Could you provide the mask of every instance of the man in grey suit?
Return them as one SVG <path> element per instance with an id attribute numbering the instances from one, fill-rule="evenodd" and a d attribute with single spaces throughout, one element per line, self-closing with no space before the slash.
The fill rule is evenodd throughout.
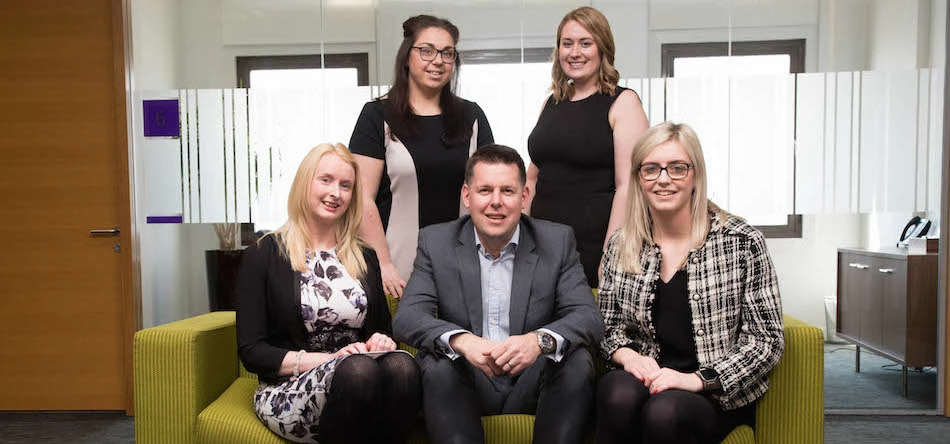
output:
<path id="1" fill-rule="evenodd" d="M 541 443 L 581 443 L 594 394 L 594 366 L 586 346 L 601 342 L 604 331 L 603 319 L 594 301 L 576 250 L 573 231 L 566 226 L 521 215 L 528 196 L 524 163 L 516 150 L 500 145 L 489 145 L 478 149 L 467 162 L 461 200 L 472 214 L 451 222 L 428 226 L 420 232 L 417 258 L 394 321 L 394 337 L 419 349 L 417 358 L 423 373 L 423 407 L 430 441 L 437 443 L 484 443 L 480 416 L 512 413 L 535 414 L 534 441 Z"/>

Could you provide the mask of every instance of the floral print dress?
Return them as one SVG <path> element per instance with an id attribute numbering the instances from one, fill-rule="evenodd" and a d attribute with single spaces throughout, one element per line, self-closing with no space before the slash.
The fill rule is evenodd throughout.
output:
<path id="1" fill-rule="evenodd" d="M 367 308 L 367 297 L 359 281 L 351 277 L 338 259 L 335 250 L 307 252 L 307 271 L 301 274 L 300 288 L 301 312 L 308 335 L 307 352 L 332 353 L 344 346 L 360 340 L 360 329 L 365 321 Z M 254 396 L 254 404 L 257 415 L 270 430 L 284 438 L 295 442 L 308 443 L 318 443 L 318 430 L 319 420 L 327 399 L 335 369 L 345 356 L 334 358 L 308 371 L 301 373 L 299 378 L 278 384 L 259 384 Z"/>

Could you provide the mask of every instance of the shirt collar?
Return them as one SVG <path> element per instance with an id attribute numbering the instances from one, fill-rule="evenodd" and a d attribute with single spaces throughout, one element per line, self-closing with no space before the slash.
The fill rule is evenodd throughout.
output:
<path id="1" fill-rule="evenodd" d="M 509 242 L 501 251 L 502 255 L 509 247 L 512 251 L 516 250 L 520 240 L 520 222 L 519 222 Z M 476 229 L 475 232 L 475 239 L 478 251 L 484 253 L 485 251 L 481 240 Z"/>

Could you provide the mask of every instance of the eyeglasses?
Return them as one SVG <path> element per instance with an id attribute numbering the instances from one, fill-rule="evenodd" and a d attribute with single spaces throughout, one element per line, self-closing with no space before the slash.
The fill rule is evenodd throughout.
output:
<path id="1" fill-rule="evenodd" d="M 421 58 L 425 61 L 433 61 L 437 54 L 441 54 L 442 60 L 444 63 L 451 64 L 455 62 L 458 57 L 458 53 L 454 48 L 450 48 L 441 50 L 426 46 L 415 46 L 411 48 L 418 50 Z"/>
<path id="2" fill-rule="evenodd" d="M 653 163 L 642 164 L 638 169 L 640 178 L 644 180 L 651 181 L 658 179 L 662 171 L 666 171 L 668 175 L 671 179 L 682 179 L 686 178 L 692 165 L 684 162 L 675 162 L 669 164 L 665 167 L 661 167 L 659 164 Z"/>

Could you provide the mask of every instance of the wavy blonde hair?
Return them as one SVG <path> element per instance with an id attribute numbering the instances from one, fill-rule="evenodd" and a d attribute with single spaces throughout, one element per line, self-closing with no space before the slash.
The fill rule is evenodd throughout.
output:
<path id="1" fill-rule="evenodd" d="M 306 251 L 315 249 L 311 242 L 309 223 L 312 213 L 310 206 L 310 196 L 311 184 L 320 160 L 327 155 L 337 155 L 354 169 L 354 181 L 351 200 L 344 214 L 338 222 L 336 233 L 336 247 L 339 260 L 354 279 L 360 279 L 365 275 L 366 265 L 361 249 L 363 243 L 357 236 L 362 214 L 362 192 L 358 164 L 350 151 L 342 143 L 321 144 L 313 148 L 300 163 L 291 187 L 288 199 L 288 220 L 279 228 L 271 233 L 281 247 L 281 252 L 291 263 L 294 270 L 302 272 L 307 271 L 306 258 Z"/>
<path id="2" fill-rule="evenodd" d="M 615 43 L 609 23 L 605 16 L 595 8 L 585 6 L 575 9 L 564 16 L 557 29 L 555 48 L 553 52 L 552 83 L 550 89 L 555 102 L 559 102 L 570 99 L 574 93 L 574 86 L 560 67 L 559 53 L 562 30 L 568 22 L 575 21 L 592 34 L 601 57 L 597 83 L 598 92 L 610 95 L 614 95 L 620 76 L 614 65 L 615 55 Z"/>
<path id="3" fill-rule="evenodd" d="M 704 158 L 700 142 L 694 130 L 687 124 L 667 121 L 650 128 L 640 139 L 632 152 L 631 184 L 639 184 L 639 168 L 645 158 L 658 146 L 670 141 L 677 141 L 686 151 L 692 166 L 694 189 L 691 196 L 691 244 L 693 248 L 698 248 L 704 243 L 710 228 L 710 210 L 725 216 L 725 212 L 707 198 L 707 178 Z M 652 219 L 647 201 L 642 190 L 638 189 L 628 193 L 628 210 L 621 227 L 617 232 L 617 262 L 620 269 L 628 273 L 637 274 L 641 273 L 640 256 L 644 245 L 655 245 L 652 234 Z"/>

